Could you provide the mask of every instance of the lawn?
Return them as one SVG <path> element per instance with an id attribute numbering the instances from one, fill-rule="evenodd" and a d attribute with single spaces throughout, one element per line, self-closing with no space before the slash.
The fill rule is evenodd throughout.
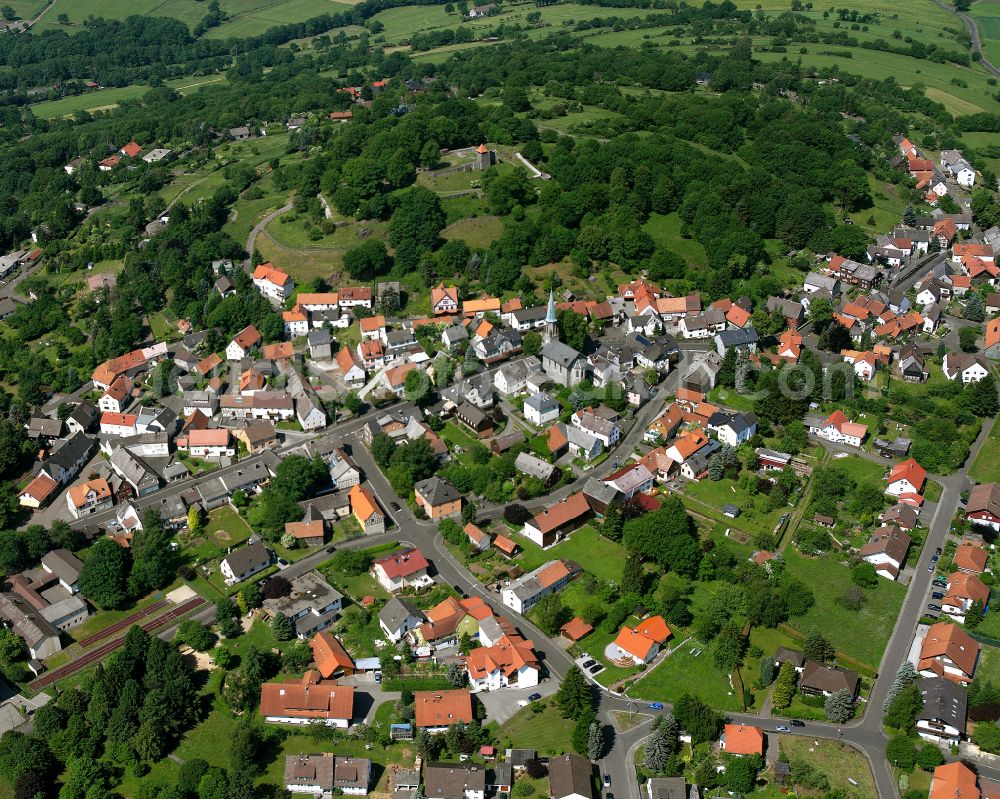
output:
<path id="1" fill-rule="evenodd" d="M 443 230 L 441 234 L 444 239 L 462 239 L 472 248 L 486 248 L 495 240 L 499 238 L 503 231 L 503 221 L 497 216 L 487 216 L 476 218 L 464 219 L 454 223 Z"/>
<path id="2" fill-rule="evenodd" d="M 537 714 L 531 706 L 523 708 L 500 727 L 496 735 L 501 743 L 501 749 L 511 746 L 536 749 L 540 755 L 554 755 L 574 752 L 570 740 L 574 719 L 563 719 L 553 700 L 537 704 L 544 704 L 544 709 Z"/>
<path id="3" fill-rule="evenodd" d="M 667 215 L 652 213 L 643 228 L 653 239 L 657 247 L 673 251 L 685 259 L 690 265 L 699 267 L 707 265 L 708 259 L 703 246 L 695 239 L 682 237 L 680 230 L 682 223 L 678 215 L 674 213 Z"/>
<path id="4" fill-rule="evenodd" d="M 767 497 L 763 495 L 752 496 L 740 488 L 734 480 L 728 479 L 713 481 L 705 479 L 698 482 L 688 482 L 682 495 L 683 502 L 690 510 L 709 517 L 728 527 L 746 532 L 752 536 L 759 533 L 770 533 L 775 527 L 782 512 L 788 511 L 787 506 L 770 511 L 766 510 Z M 729 519 L 722 514 L 722 508 L 728 502 L 742 509 L 741 515 L 736 519 Z"/>
<path id="5" fill-rule="evenodd" d="M 467 429 L 460 425 L 451 421 L 447 421 L 440 434 L 449 446 L 452 451 L 458 456 L 458 460 L 468 465 L 469 461 L 469 450 L 473 445 L 477 443 L 477 439 L 469 433 Z M 456 447 L 460 447 L 461 451 L 457 451 Z"/>
<path id="6" fill-rule="evenodd" d="M 969 472 L 971 477 L 979 483 L 1000 481 L 1000 426 L 994 423 L 992 428 Z"/>
<path id="7" fill-rule="evenodd" d="M 210 512 L 209 517 L 204 528 L 204 535 L 220 548 L 220 554 L 225 553 L 227 548 L 246 540 L 252 534 L 252 530 L 246 522 L 232 506 L 224 505 Z"/>
<path id="8" fill-rule="evenodd" d="M 136 84 L 131 86 L 109 88 L 92 91 L 77 95 L 35 103 L 30 106 L 33 114 L 39 118 L 52 119 L 70 116 L 82 111 L 90 113 L 116 108 L 122 101 L 138 99 L 147 92 L 150 87 Z"/>
<path id="9" fill-rule="evenodd" d="M 741 699 L 729 684 L 729 676 L 714 666 L 710 650 L 692 639 L 664 660 L 629 689 L 629 694 L 633 697 L 664 702 L 676 702 L 685 692 L 696 696 L 717 710 L 742 711 Z M 744 674 L 745 681 L 757 676 Z M 675 646 L 681 642 L 670 642 Z M 701 652 L 697 656 L 692 652 Z"/>
<path id="10" fill-rule="evenodd" d="M 991 680 L 995 685 L 1000 683 L 1000 648 L 987 645 L 982 645 L 979 659 L 976 670 L 975 677 L 980 680 Z"/>
<path id="11" fill-rule="evenodd" d="M 1000 62 L 1000 2 L 996 0 L 981 0 L 972 4 L 970 13 L 975 19 L 980 36 L 983 49 L 986 56 L 994 65 Z"/>
<path id="12" fill-rule="evenodd" d="M 778 735 L 778 744 L 787 759 L 804 761 L 813 765 L 829 779 L 831 789 L 859 799 L 874 799 L 878 796 L 870 768 L 866 759 L 859 751 L 848 745 L 832 741 L 818 741 L 809 737 L 788 735 Z M 848 779 L 853 779 L 857 784 L 851 784 Z"/>
<path id="13" fill-rule="evenodd" d="M 843 663 L 853 668 L 866 668 L 870 671 L 877 670 L 906 592 L 905 587 L 896 582 L 880 579 L 875 587 L 866 591 L 867 599 L 865 607 L 859 611 L 848 610 L 836 600 L 854 585 L 849 568 L 827 557 L 805 558 L 789 546 L 783 554 L 789 573 L 798 578 L 811 588 L 815 596 L 815 604 L 806 614 L 793 620 L 791 624 L 798 631 L 804 634 L 813 626 L 819 628 L 835 647 L 837 651 L 853 661 Z"/>
<path id="14" fill-rule="evenodd" d="M 546 562 L 558 558 L 564 558 L 577 562 L 587 571 L 602 580 L 617 582 L 621 580 L 626 554 L 622 546 L 602 536 L 594 526 L 587 524 L 573 532 L 565 539 L 553 547 L 543 550 L 535 544 L 519 534 L 515 534 L 514 538 L 524 551 L 517 559 L 519 565 L 526 573 Z"/>

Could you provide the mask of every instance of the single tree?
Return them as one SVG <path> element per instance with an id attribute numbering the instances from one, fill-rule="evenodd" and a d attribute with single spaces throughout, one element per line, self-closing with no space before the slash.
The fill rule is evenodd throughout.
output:
<path id="1" fill-rule="evenodd" d="M 824 712 L 827 719 L 834 723 L 841 723 L 845 722 L 853 717 L 855 711 L 854 698 L 849 690 L 845 689 L 840 689 L 827 697 L 824 707 Z"/>

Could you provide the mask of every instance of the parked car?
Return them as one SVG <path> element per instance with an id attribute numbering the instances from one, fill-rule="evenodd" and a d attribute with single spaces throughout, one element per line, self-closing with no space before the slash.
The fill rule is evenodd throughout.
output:
<path id="1" fill-rule="evenodd" d="M 931 603 L 927 605 L 928 610 L 939 612 L 943 610 L 941 605 Z"/>
<path id="2" fill-rule="evenodd" d="M 285 569 L 290 565 L 288 561 L 282 558 L 278 558 L 276 561 L 279 569 Z"/>
<path id="3" fill-rule="evenodd" d="M 793 719 L 790 724 L 794 727 L 805 727 L 805 723 L 802 721 L 797 719 Z"/>
<path id="4" fill-rule="evenodd" d="M 375 682 L 379 685 L 382 681 L 382 673 L 380 672 L 375 672 L 374 677 Z"/>
<path id="5" fill-rule="evenodd" d="M 401 508 L 399 504 L 395 502 L 391 502 L 390 505 L 391 509 L 397 512 L 401 510 Z"/>
<path id="6" fill-rule="evenodd" d="M 533 702 L 538 701 L 542 699 L 541 693 L 534 693 L 528 696 L 529 702 Z"/>
<path id="7" fill-rule="evenodd" d="M 932 592 L 931 597 L 936 600 L 940 600 L 944 598 L 945 594 L 942 592 Z"/>
<path id="8" fill-rule="evenodd" d="M 929 572 L 933 572 L 934 570 L 934 563 L 932 562 L 928 565 L 927 569 Z"/>
<path id="9" fill-rule="evenodd" d="M 599 673 L 604 670 L 604 666 L 598 663 L 588 669 L 590 674 L 595 675 Z"/>
<path id="10" fill-rule="evenodd" d="M 592 659 L 588 659 L 583 662 L 582 666 L 584 669 L 588 669 L 597 663 Z"/>
<path id="11" fill-rule="evenodd" d="M 791 732 L 791 728 L 785 725 L 781 724 L 775 727 L 777 732 L 787 733 Z"/>
<path id="12" fill-rule="evenodd" d="M 936 555 L 940 556 L 941 555 L 943 550 L 942 549 L 941 547 L 937 547 L 935 551 Z"/>
<path id="13" fill-rule="evenodd" d="M 654 702 L 649 704 L 649 709 L 654 710 L 662 710 L 665 706 L 660 702 Z"/>
<path id="14" fill-rule="evenodd" d="M 336 549 L 336 545 L 332 545 L 328 547 L 327 546 L 326 551 L 328 553 L 334 553 Z"/>
<path id="15" fill-rule="evenodd" d="M 609 774 L 605 773 L 603 776 L 603 785 L 605 788 L 609 788 L 611 784 L 611 778 Z"/>
<path id="16" fill-rule="evenodd" d="M 939 560 L 940 556 L 939 552 L 938 554 L 933 555 L 931 558 L 931 563 L 935 563 Z"/>

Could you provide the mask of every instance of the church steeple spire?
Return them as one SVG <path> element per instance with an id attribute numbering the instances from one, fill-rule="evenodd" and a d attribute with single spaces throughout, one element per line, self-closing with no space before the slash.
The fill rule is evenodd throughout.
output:
<path id="1" fill-rule="evenodd" d="M 557 341 L 559 337 L 558 321 L 554 296 L 554 290 L 550 287 L 550 293 L 545 321 L 544 333 L 543 338 L 545 344 L 551 341 Z"/>

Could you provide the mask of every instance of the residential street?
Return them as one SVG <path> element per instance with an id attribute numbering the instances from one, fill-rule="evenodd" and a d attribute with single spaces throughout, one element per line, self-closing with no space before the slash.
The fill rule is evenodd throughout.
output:
<path id="1" fill-rule="evenodd" d="M 884 656 L 863 717 L 839 727 L 821 722 L 806 722 L 805 727 L 792 727 L 791 734 L 831 740 L 840 739 L 860 750 L 869 759 L 880 797 L 895 797 L 899 793 L 884 754 L 887 738 L 881 726 L 881 708 L 893 678 L 908 651 L 913 632 L 928 595 L 932 573 L 926 569 L 935 547 L 942 546 L 961 492 L 972 485 L 966 467 L 974 461 L 992 425 L 987 422 L 972 448 L 965 468 L 947 477 L 933 477 L 943 485 L 943 494 L 928 528 L 928 535 Z M 565 672 L 573 665 L 572 657 L 527 619 L 501 604 L 499 595 L 487 589 L 450 554 L 432 522 L 418 520 L 385 479 L 367 448 L 358 441 L 357 433 L 370 416 L 398 407 L 402 403 L 358 417 L 310 438 L 331 439 L 349 444 L 353 457 L 394 525 L 384 534 L 353 539 L 337 546 L 341 548 L 366 547 L 393 540 L 421 548 L 432 563 L 436 578 L 467 595 L 477 594 L 497 613 L 512 617 L 525 636 L 533 640 L 547 672 L 538 691 L 546 695 L 553 693 Z M 651 717 L 614 738 L 612 747 L 599 765 L 611 778 L 612 791 L 623 795 L 624 785 L 630 785 L 629 799 L 641 799 L 631 764 L 633 754 L 650 731 L 652 716 L 671 710 L 650 711 L 646 703 L 613 694 L 595 683 L 600 695 L 599 718 L 611 731 L 613 711 L 639 711 Z M 542 500 L 527 503 L 530 508 L 549 504 L 577 490 L 591 477 L 605 477 L 641 442 L 645 427 L 664 409 L 664 398 L 675 390 L 684 366 L 683 360 L 649 401 L 636 411 L 633 425 L 623 437 L 612 457 Z M 282 573 L 290 579 L 310 570 L 331 557 L 323 548 L 288 566 Z M 158 501 L 169 493 L 182 493 L 201 481 L 216 478 L 222 469 L 172 484 L 138 504 Z M 765 727 L 765 733 L 784 721 L 780 718 L 764 719 L 754 714 L 731 713 L 730 720 Z M 306 436 L 297 436 L 280 447 L 255 456 L 274 465 L 281 454 L 301 445 Z M 104 525 L 115 518 L 110 511 L 73 523 L 77 526 Z M 502 506 L 480 507 L 480 517 L 496 517 L 504 511 Z M 193 617 L 206 623 L 214 619 L 214 607 L 209 605 Z M 158 634 L 165 639 L 172 637 L 175 627 L 167 627 Z M 829 449 L 859 454 L 857 449 L 829 445 Z M 497 704 L 490 716 L 509 717 Z M 244 468 L 253 458 L 249 458 L 226 469 Z M 888 465 L 890 461 L 860 453 L 864 457 Z M 514 694 L 503 696 L 516 709 Z M 494 705 L 494 696 L 484 697 L 488 708 Z"/>

